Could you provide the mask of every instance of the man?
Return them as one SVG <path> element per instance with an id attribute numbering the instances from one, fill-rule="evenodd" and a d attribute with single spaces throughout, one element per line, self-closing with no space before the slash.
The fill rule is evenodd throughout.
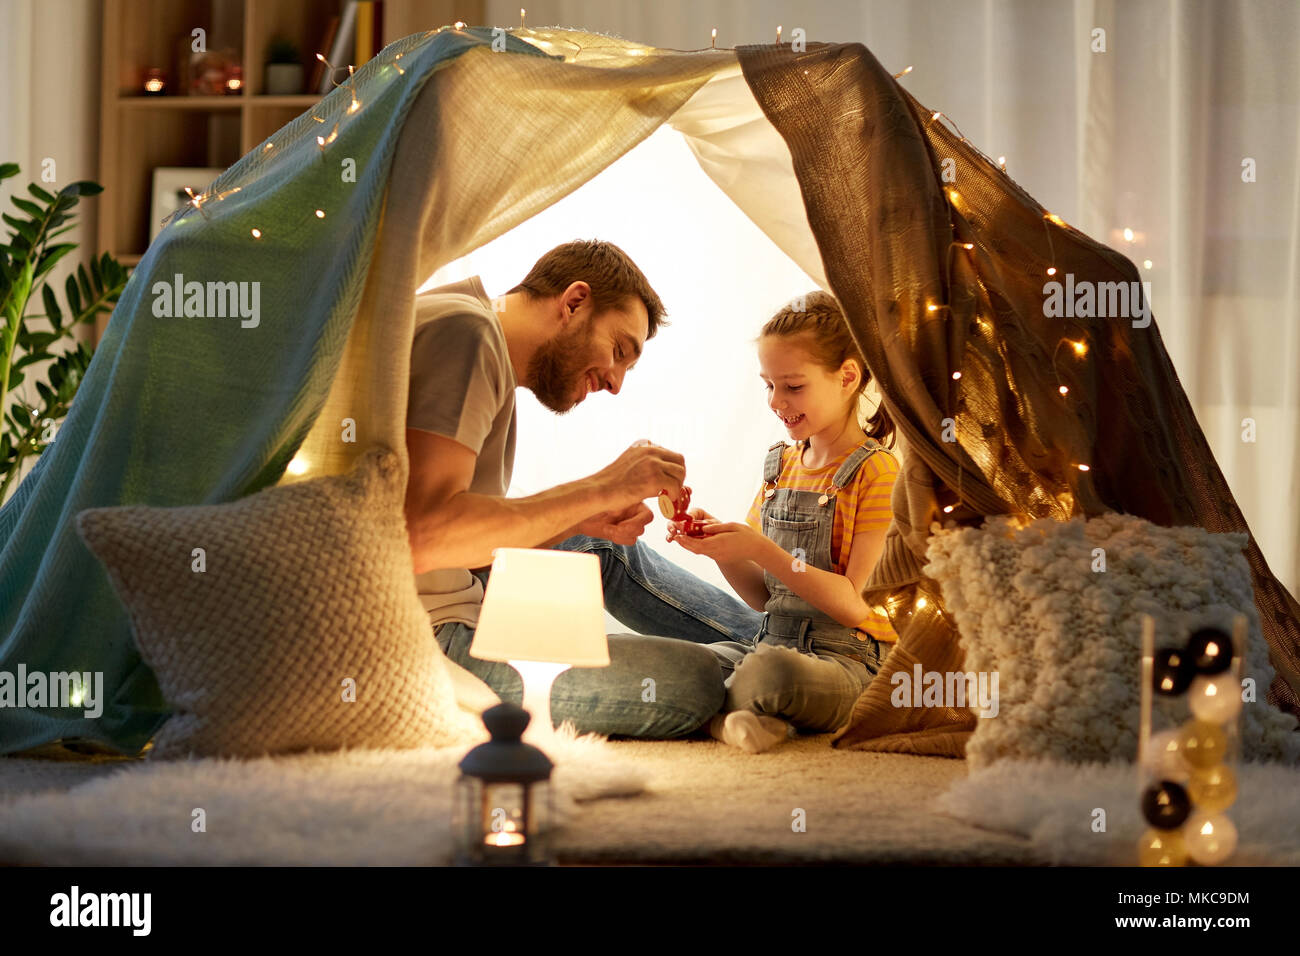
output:
<path id="1" fill-rule="evenodd" d="M 647 443 L 637 443 L 596 474 L 523 498 L 504 498 L 513 469 L 516 425 L 514 389 L 528 387 L 548 409 L 563 415 L 597 390 L 618 393 L 627 374 L 663 321 L 664 307 L 644 275 L 622 250 L 608 242 L 578 240 L 548 251 L 506 297 L 498 315 L 477 277 L 418 296 L 406 433 L 410 462 L 406 514 L 418 589 L 447 657 L 481 678 L 504 699 L 520 701 L 523 687 L 517 672 L 506 663 L 480 661 L 468 653 L 495 547 L 557 547 L 599 554 L 608 611 L 639 632 L 671 636 L 610 635 L 610 667 L 570 669 L 557 678 L 552 691 L 552 721 L 573 720 L 579 731 L 664 738 L 692 733 L 719 709 L 725 692 L 717 657 L 701 644 L 727 640 L 752 641 L 760 616 L 729 595 L 698 580 L 636 541 L 654 516 L 644 502 L 665 490 L 676 496 L 686 475 L 683 456 Z"/>

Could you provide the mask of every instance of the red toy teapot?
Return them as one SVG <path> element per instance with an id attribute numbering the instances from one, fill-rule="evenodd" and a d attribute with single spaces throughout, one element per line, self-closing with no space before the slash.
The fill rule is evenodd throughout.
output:
<path id="1" fill-rule="evenodd" d="M 670 498 L 666 490 L 662 491 L 658 499 L 660 510 L 666 518 L 677 523 L 685 535 L 692 537 L 703 537 L 706 533 L 701 529 L 705 521 L 691 516 L 688 512 L 692 493 L 689 487 L 683 486 L 681 493 L 676 500 Z"/>

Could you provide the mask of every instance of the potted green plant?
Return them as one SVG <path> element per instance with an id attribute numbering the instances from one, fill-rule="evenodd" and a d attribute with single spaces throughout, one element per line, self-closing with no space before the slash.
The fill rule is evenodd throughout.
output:
<path id="1" fill-rule="evenodd" d="M 2 219 L 10 228 L 5 245 L 0 245 L 0 404 L 0 502 L 4 501 L 30 462 L 55 440 L 59 424 L 66 415 L 92 357 L 92 348 L 77 338 L 78 327 L 111 310 L 127 281 L 128 270 L 107 253 L 70 273 L 64 285 L 65 310 L 47 279 L 56 264 L 77 247 L 77 243 L 52 241 L 73 229 L 73 210 L 82 197 L 97 195 L 103 188 L 91 181 L 77 181 L 52 194 L 33 183 L 27 187 L 32 200 L 17 195 L 11 198 L 21 215 L 3 214 Z M 0 182 L 19 174 L 17 164 L 0 164 Z M 43 305 L 43 312 L 29 314 L 28 309 L 33 300 Z"/>
<path id="2" fill-rule="evenodd" d="M 299 48 L 291 41 L 282 37 L 277 37 L 270 43 L 265 68 L 265 92 L 269 95 L 288 95 L 301 93 L 303 88 L 303 66 L 301 62 Z"/>

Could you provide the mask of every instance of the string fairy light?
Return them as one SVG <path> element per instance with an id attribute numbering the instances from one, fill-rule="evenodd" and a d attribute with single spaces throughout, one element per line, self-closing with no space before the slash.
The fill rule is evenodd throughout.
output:
<path id="1" fill-rule="evenodd" d="M 909 65 L 902 71 L 893 75 L 895 79 L 897 79 L 909 74 L 913 71 L 913 66 Z"/>
<path id="2" fill-rule="evenodd" d="M 782 26 L 778 25 L 776 29 L 776 44 L 780 47 L 782 40 Z"/>
<path id="3" fill-rule="evenodd" d="M 361 104 L 356 95 L 354 79 L 354 68 L 352 64 L 348 66 L 349 79 L 348 83 L 351 96 L 351 102 L 347 110 L 347 114 L 352 114 L 359 109 Z"/>
<path id="4" fill-rule="evenodd" d="M 202 203 L 206 197 L 197 196 L 189 186 L 185 186 L 184 191 L 189 197 L 191 205 L 201 213 L 205 219 L 209 218 L 206 212 L 202 207 Z"/>
<path id="5" fill-rule="evenodd" d="M 526 12 L 525 8 L 521 7 L 520 10 L 520 30 L 525 29 L 525 20 Z"/>
<path id="6" fill-rule="evenodd" d="M 717 28 L 713 28 L 711 32 L 711 49 L 716 49 Z"/>
<path id="7" fill-rule="evenodd" d="M 316 141 L 319 149 L 323 155 L 325 148 L 337 139 L 339 122 L 335 122 L 328 136 L 317 136 Z"/>

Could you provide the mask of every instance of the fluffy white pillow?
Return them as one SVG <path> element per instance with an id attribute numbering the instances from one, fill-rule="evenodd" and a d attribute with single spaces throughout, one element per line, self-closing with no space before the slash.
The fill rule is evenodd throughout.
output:
<path id="1" fill-rule="evenodd" d="M 1257 700 L 1244 706 L 1241 725 L 1244 758 L 1300 761 L 1300 734 L 1295 733 L 1296 719 L 1267 704 L 1265 697 L 1273 675 L 1254 602 L 1244 534 L 1214 534 L 1197 527 L 1164 528 L 1134 516 L 1109 514 L 1086 521 L 1033 520 L 1023 524 L 1011 517 L 990 517 L 983 527 L 936 531 L 929 543 L 925 573 L 939 582 L 946 608 L 958 625 L 967 672 L 998 674 L 997 716 L 979 718 L 966 752 L 974 768 L 1005 757 L 1061 759 L 1078 762 L 1136 758 L 1140 703 L 1140 613 L 1154 616 L 1157 648 L 1184 645 L 1190 629 L 1210 625 L 1230 631 L 1235 612 L 1247 614 L 1249 633 L 1243 677 L 1254 678 Z M 1181 701 L 1157 698 L 1162 714 L 1171 721 L 1186 710 Z M 1093 571 L 1096 548 L 1104 549 L 1105 571 Z"/>

